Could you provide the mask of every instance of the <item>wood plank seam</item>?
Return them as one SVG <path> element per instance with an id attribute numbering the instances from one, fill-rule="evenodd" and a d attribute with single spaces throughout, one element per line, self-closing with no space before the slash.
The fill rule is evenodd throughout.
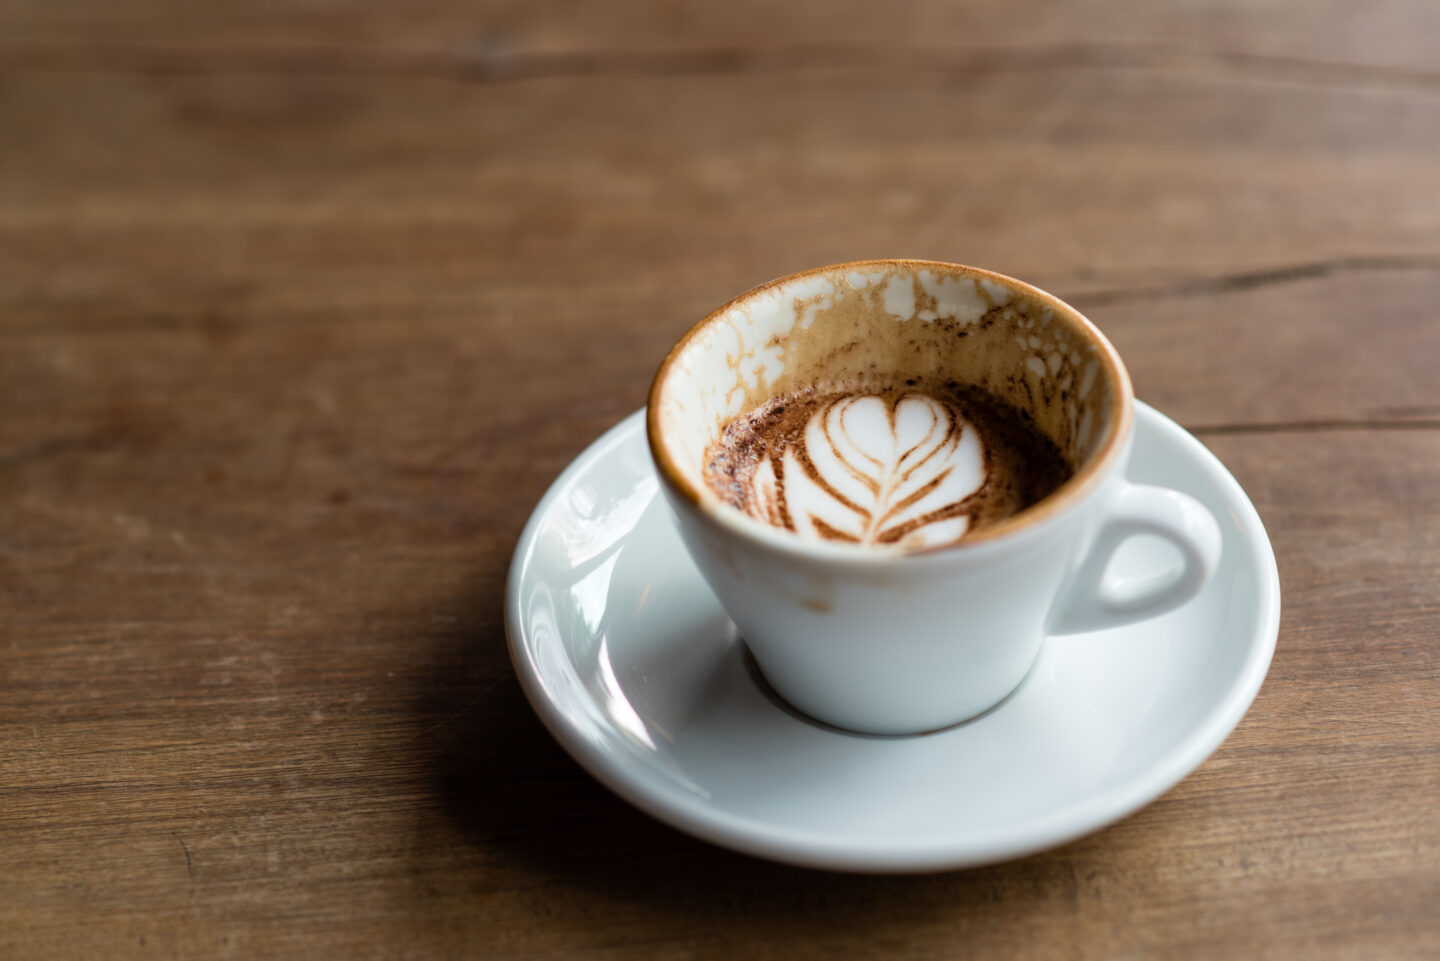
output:
<path id="1" fill-rule="evenodd" d="M 208 43 L 196 45 L 86 42 L 0 39 L 0 71 L 64 71 L 207 75 L 273 73 L 406 76 L 479 83 L 604 76 L 656 76 L 790 72 L 829 68 L 982 74 L 1042 70 L 1202 71 L 1234 79 L 1310 86 L 1440 92 L 1440 71 L 1140 41 L 1079 41 L 1008 46 L 959 47 L 819 41 L 700 47 L 534 51 L 511 48 L 499 40 L 473 42 L 453 48 L 323 44 Z"/>

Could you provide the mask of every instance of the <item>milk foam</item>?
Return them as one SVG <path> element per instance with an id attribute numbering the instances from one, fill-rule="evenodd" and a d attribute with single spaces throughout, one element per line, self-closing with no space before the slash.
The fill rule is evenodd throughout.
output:
<path id="1" fill-rule="evenodd" d="M 803 537 L 914 549 L 940 546 L 958 541 L 969 528 L 970 516 L 948 512 L 983 487 L 986 481 L 986 452 L 978 430 L 954 410 L 927 395 L 910 393 L 895 401 L 872 395 L 845 395 L 816 410 L 804 428 L 803 444 L 785 448 L 779 468 L 766 456 L 751 476 L 750 502 L 761 516 L 778 520 L 783 504 L 793 530 Z"/>

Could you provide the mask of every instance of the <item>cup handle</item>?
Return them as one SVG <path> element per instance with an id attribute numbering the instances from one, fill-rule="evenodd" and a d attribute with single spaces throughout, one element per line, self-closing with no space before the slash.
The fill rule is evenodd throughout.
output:
<path id="1" fill-rule="evenodd" d="M 1218 569 L 1223 541 L 1219 525 L 1211 512 L 1193 497 L 1171 489 L 1127 482 L 1114 496 L 1100 529 L 1052 615 L 1048 634 L 1069 634 L 1111 628 L 1153 617 L 1178 607 L 1196 596 Z M 1180 552 L 1184 563 L 1178 575 L 1160 573 L 1128 578 L 1106 574 L 1110 563 L 1120 545 L 1137 534 L 1153 534 L 1173 544 Z"/>

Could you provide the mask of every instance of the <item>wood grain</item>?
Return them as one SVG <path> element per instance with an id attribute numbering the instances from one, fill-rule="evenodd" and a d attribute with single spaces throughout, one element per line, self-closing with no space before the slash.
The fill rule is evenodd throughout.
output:
<path id="1" fill-rule="evenodd" d="M 160 0 L 56 5 L 17 0 L 0 11 L 0 869 L 0 957 L 641 957 L 1428 958 L 1440 953 L 1440 486 L 1440 212 L 1435 205 L 1440 99 L 1433 5 L 1051 3 L 859 5 L 497 5 L 261 2 L 226 12 Z M 1076 302 L 1110 334 L 1129 361 L 1140 395 L 1203 436 L 1255 499 L 1279 556 L 1286 610 L 1274 665 L 1253 710 L 1211 760 L 1150 808 L 1087 840 L 1006 866 L 921 877 L 855 877 L 783 868 L 704 845 L 646 819 L 592 781 L 552 742 L 523 700 L 506 655 L 499 607 L 510 550 L 548 482 L 599 432 L 639 406 L 662 353 L 694 319 L 735 293 L 794 268 L 895 254 L 971 261 L 1024 277 Z"/>
<path id="2" fill-rule="evenodd" d="M 1059 50 L 1086 60 L 1122 64 L 1198 52 L 1217 63 L 1314 77 L 1433 82 L 1436 69 L 1433 42 L 1440 15 L 1426 0 L 1386 0 L 1361 7 L 1338 0 L 1298 4 L 1234 0 L 1156 8 L 1123 0 L 1090 0 L 1083 4 L 1059 4 L 1046 0 L 988 0 L 960 5 L 911 0 L 878 6 L 854 0 L 801 0 L 780 5 L 751 0 L 725 4 L 658 4 L 651 0 L 621 0 L 601 6 L 568 0 L 537 5 L 479 0 L 423 0 L 400 7 L 377 0 L 345 0 L 300 6 L 280 0 L 263 0 L 230 10 L 198 8 L 181 0 L 128 0 L 123 4 L 81 0 L 58 6 L 39 0 L 13 0 L 7 7 L 8 46 L 32 48 L 43 59 L 83 53 L 93 63 L 126 47 L 223 57 L 227 52 L 321 50 L 340 58 L 375 49 L 455 57 L 501 73 L 518 58 L 557 53 L 585 58 L 597 52 L 674 50 L 694 56 L 697 62 L 748 67 L 767 50 L 847 51 L 898 48 L 1015 52 Z"/>
<path id="3" fill-rule="evenodd" d="M 1440 498 L 1427 480 L 1440 466 L 1440 445 L 1430 433 L 1346 431 L 1318 445 L 1309 434 L 1211 439 L 1268 520 L 1286 589 L 1285 629 L 1268 682 L 1247 719 L 1211 761 L 1154 806 L 1098 836 L 1018 864 L 921 878 L 858 878 L 784 869 L 711 848 L 653 824 L 596 786 L 548 740 L 510 678 L 492 606 L 504 571 L 485 566 L 486 547 L 390 556 L 384 573 L 339 563 L 322 592 L 302 561 L 284 564 L 297 583 L 276 593 L 267 624 L 223 611 L 164 616 L 173 586 L 155 575 L 125 584 L 129 610 L 92 613 L 93 628 L 58 625 L 45 645 L 9 645 L 7 714 L 29 717 L 29 729 L 7 726 L 5 809 L 5 945 L 18 957 L 60 956 L 83 947 L 121 957 L 155 938 L 182 954 L 219 951 L 279 956 L 366 951 L 399 938 L 422 955 L 480 942 L 492 957 L 618 956 L 657 947 L 698 957 L 835 953 L 941 955 L 958 943 L 998 954 L 1207 957 L 1226 949 L 1253 955 L 1421 957 L 1435 946 L 1440 838 L 1432 802 L 1440 783 L 1434 582 L 1440 574 Z"/>

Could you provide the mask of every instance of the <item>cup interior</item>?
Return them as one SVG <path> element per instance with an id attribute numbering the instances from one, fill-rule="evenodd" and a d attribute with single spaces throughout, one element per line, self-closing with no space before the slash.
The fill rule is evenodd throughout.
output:
<path id="1" fill-rule="evenodd" d="M 1074 470 L 1069 480 L 1040 504 L 982 532 L 976 539 L 998 536 L 1062 507 L 1090 487 L 1119 453 L 1130 428 L 1132 392 L 1129 378 L 1113 346 L 1085 317 L 1053 296 L 1014 279 L 972 267 L 928 261 L 881 260 L 824 267 L 773 281 L 738 297 L 703 319 L 673 348 L 660 367 L 649 395 L 649 442 L 662 478 L 683 496 L 708 512 L 743 514 L 723 503 L 704 481 L 707 452 L 732 420 L 775 398 L 806 388 L 829 391 L 906 388 L 925 393 L 957 384 L 980 389 L 1015 409 L 1054 443 Z"/>

